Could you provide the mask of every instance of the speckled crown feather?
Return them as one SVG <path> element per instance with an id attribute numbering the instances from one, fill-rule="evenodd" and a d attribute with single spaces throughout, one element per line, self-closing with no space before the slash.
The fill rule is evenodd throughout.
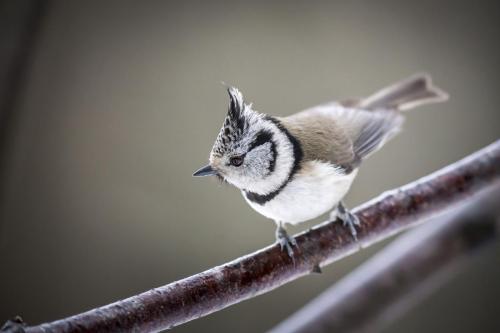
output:
<path id="1" fill-rule="evenodd" d="M 212 152 L 215 155 L 223 155 L 230 143 L 237 142 L 241 137 L 249 125 L 246 115 L 250 106 L 245 104 L 241 93 L 236 87 L 228 87 L 227 91 L 229 95 L 230 101 L 227 114 L 220 132 L 215 142 Z"/>

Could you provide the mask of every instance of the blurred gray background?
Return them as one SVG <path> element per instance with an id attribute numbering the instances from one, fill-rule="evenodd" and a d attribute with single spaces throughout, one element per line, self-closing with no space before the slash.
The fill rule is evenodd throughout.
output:
<path id="1" fill-rule="evenodd" d="M 275 225 L 248 207 L 237 190 L 208 179 L 192 179 L 191 172 L 205 163 L 226 111 L 227 97 L 220 80 L 238 86 L 257 110 L 275 115 L 287 115 L 323 101 L 364 95 L 420 70 L 431 73 L 436 83 L 452 95 L 448 103 L 423 107 L 408 114 L 405 131 L 365 164 L 346 201 L 352 208 L 383 191 L 410 182 L 452 162 L 500 138 L 499 14 L 499 2 L 421 1 L 57 1 L 10 1 L 0 3 L 2 59 L 1 86 L 0 263 L 0 323 L 19 313 L 30 325 L 64 317 L 174 281 L 273 243 Z M 499 245 L 475 255 L 470 267 L 389 328 L 387 332 L 499 332 L 500 284 Z M 270 328 L 382 248 L 380 244 L 325 268 L 324 274 L 305 277 L 272 292 L 176 328 L 174 332 L 261 332 Z"/>

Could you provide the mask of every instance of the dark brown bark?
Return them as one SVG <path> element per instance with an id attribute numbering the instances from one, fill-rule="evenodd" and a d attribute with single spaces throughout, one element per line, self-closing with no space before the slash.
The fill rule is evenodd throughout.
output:
<path id="1" fill-rule="evenodd" d="M 297 236 L 298 249 L 293 260 L 275 244 L 259 251 L 195 275 L 106 306 L 54 322 L 24 328 L 26 332 L 34 333 L 49 332 L 113 332 L 117 331 L 152 332 L 169 328 L 209 314 L 234 304 L 272 290 L 290 281 L 310 273 L 319 265 L 326 265 L 409 227 L 419 224 L 427 217 L 468 197 L 498 180 L 500 173 L 500 140 L 484 149 L 431 175 L 400 188 L 386 193 L 354 210 L 362 222 L 358 232 L 359 243 L 354 242 L 348 230 L 339 223 L 325 223 Z"/>
<path id="2" fill-rule="evenodd" d="M 450 211 L 407 233 L 399 238 L 374 256 L 280 324 L 268 333 L 318 333 L 377 332 L 385 327 L 451 278 L 468 262 L 469 255 L 500 235 L 500 182 L 495 189 L 486 191 L 470 202 L 464 205 L 457 211 Z"/>

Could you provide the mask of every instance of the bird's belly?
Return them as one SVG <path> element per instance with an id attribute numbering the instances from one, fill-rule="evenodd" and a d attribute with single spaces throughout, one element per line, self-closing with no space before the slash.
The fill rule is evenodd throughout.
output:
<path id="1" fill-rule="evenodd" d="M 271 219 L 288 223 L 295 224 L 315 218 L 329 211 L 340 202 L 348 191 L 353 180 L 356 175 L 356 170 L 347 175 L 343 174 L 327 163 L 315 161 L 310 161 L 301 171 L 297 173 L 292 181 L 273 199 L 263 205 L 247 200 L 251 207 L 263 215 Z"/>

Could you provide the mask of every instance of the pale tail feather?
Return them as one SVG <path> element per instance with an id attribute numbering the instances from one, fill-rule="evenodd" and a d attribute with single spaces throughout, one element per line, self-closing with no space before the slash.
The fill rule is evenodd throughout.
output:
<path id="1" fill-rule="evenodd" d="M 448 94 L 437 87 L 433 85 L 431 77 L 427 74 L 416 74 L 404 80 L 387 87 L 360 101 L 356 107 L 363 109 L 367 109 L 371 110 L 378 109 L 387 109 L 408 110 L 424 104 L 442 102 L 448 100 Z"/>
<path id="2" fill-rule="evenodd" d="M 431 103 L 442 102 L 448 100 L 448 95 L 443 91 L 432 84 L 431 76 L 424 74 L 417 74 L 383 89 L 368 97 L 360 101 L 356 107 L 367 110 L 379 110 L 381 111 L 372 113 L 372 119 L 367 120 L 360 129 L 353 143 L 353 147 L 356 154 L 359 158 L 364 159 L 379 148 L 396 134 L 400 130 L 403 120 L 402 114 L 390 110 L 407 110 L 424 104 Z"/>

